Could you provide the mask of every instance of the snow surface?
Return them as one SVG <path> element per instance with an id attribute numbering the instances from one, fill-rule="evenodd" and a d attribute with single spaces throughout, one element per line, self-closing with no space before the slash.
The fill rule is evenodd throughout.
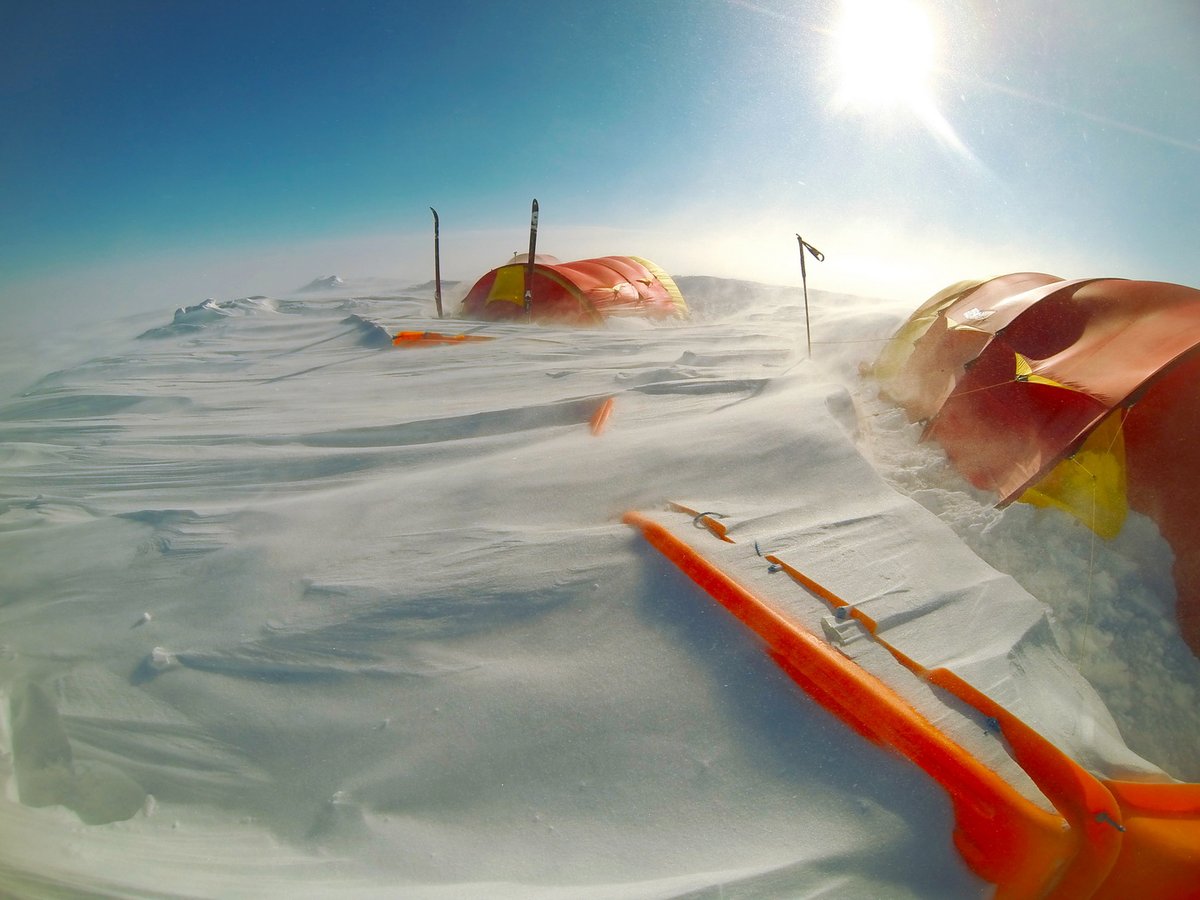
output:
<path id="1" fill-rule="evenodd" d="M 812 291 L 814 359 L 808 360 L 800 290 L 699 277 L 679 279 L 696 317 L 680 326 L 623 321 L 589 331 L 437 321 L 429 284 L 413 288 L 329 277 L 289 296 L 215 300 L 114 322 L 68 337 L 87 354 L 43 376 L 45 361 L 5 366 L 0 431 L 0 893 L 20 897 L 108 896 L 253 897 L 987 897 L 952 848 L 949 800 L 913 765 L 860 739 L 798 690 L 746 631 L 621 523 L 621 513 L 692 497 L 766 497 L 837 526 L 854 522 L 845 487 L 865 480 L 909 496 L 930 512 L 917 553 L 958 558 L 965 545 L 1050 607 L 1053 627 L 1036 632 L 1042 653 L 1087 675 L 1132 751 L 1177 777 L 1196 780 L 1200 667 L 1174 631 L 1168 551 L 1150 522 L 1136 519 L 1117 542 L 1100 542 L 1057 511 L 989 507 L 858 373 L 912 307 Z M 477 330 L 492 341 L 394 350 L 388 335 L 399 329 Z M 1071 720 L 1079 698 L 1048 684 L 1039 714 Z M 588 418 L 607 396 L 616 400 L 606 431 L 592 435 Z"/>

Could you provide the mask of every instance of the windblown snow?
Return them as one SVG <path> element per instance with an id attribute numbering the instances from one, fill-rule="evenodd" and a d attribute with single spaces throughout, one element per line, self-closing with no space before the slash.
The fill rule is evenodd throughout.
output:
<path id="1" fill-rule="evenodd" d="M 804 309 L 799 290 L 701 277 L 679 279 L 695 319 L 662 327 L 629 320 L 588 331 L 436 320 L 431 284 L 409 287 L 328 277 L 288 296 L 203 301 L 92 329 L 85 355 L 31 383 L 8 364 L 0 415 L 0 893 L 18 897 L 640 897 L 719 896 L 970 897 L 989 893 L 954 852 L 949 799 L 913 765 L 862 739 L 806 697 L 763 653 L 757 640 L 619 522 L 622 513 L 688 497 L 763 498 L 834 526 L 853 520 L 855 491 L 893 492 L 929 520 L 910 552 L 932 556 L 965 546 L 1047 606 L 1052 627 L 1032 634 L 1046 658 L 1090 680 L 1084 696 L 1047 684 L 1038 701 L 1047 720 L 1090 703 L 1136 757 L 1181 779 L 1199 780 L 1200 667 L 1175 633 L 1168 550 L 1147 519 L 1105 543 L 1057 511 L 990 507 L 859 373 L 913 306 L 812 291 L 813 356 L 807 359 Z M 489 335 L 489 341 L 393 349 L 394 331 L 429 328 Z M 607 397 L 615 402 L 605 431 L 593 435 L 588 420 Z"/>
<path id="2" fill-rule="evenodd" d="M 316 278 L 299 290 L 302 292 L 321 292 L 341 289 L 345 287 L 345 283 L 341 277 L 335 274 Z"/>

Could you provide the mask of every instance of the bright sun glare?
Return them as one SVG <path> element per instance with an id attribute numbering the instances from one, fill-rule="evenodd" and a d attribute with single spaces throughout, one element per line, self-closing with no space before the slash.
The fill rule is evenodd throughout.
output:
<path id="1" fill-rule="evenodd" d="M 852 108 L 890 107 L 897 104 L 916 105 L 928 96 L 935 46 L 932 25 L 924 11 L 907 0 L 843 0 L 841 19 L 834 34 L 835 65 L 837 70 L 840 102 Z"/>
<path id="2" fill-rule="evenodd" d="M 859 113 L 882 114 L 902 109 L 908 110 L 936 137 L 967 158 L 971 155 L 938 109 L 934 97 L 932 81 L 936 66 L 937 44 L 934 24 L 925 10 L 913 0 L 843 0 L 841 16 L 833 33 L 833 58 L 837 87 L 833 102 L 837 107 Z"/>

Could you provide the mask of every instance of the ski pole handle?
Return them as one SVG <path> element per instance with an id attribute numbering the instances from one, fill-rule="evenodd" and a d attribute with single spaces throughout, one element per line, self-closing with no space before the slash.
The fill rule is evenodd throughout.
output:
<path id="1" fill-rule="evenodd" d="M 800 246 L 802 256 L 803 258 L 803 250 L 807 249 L 817 261 L 824 261 L 825 257 L 823 253 L 805 240 L 798 234 L 796 236 Z"/>

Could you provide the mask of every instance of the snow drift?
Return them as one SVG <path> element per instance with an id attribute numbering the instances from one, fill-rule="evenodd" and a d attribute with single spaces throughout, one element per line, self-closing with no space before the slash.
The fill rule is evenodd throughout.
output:
<path id="1" fill-rule="evenodd" d="M 1129 745 L 1134 764 L 1195 778 L 1197 666 L 1163 616 L 1122 617 L 1118 596 L 1169 609 L 1173 590 L 1141 557 L 1164 551 L 1151 524 L 1088 556 L 1073 522 L 1054 510 L 991 509 L 895 411 L 859 386 L 857 363 L 873 357 L 908 311 L 870 300 L 813 293 L 814 360 L 805 360 L 804 312 L 795 289 L 680 277 L 694 321 L 662 327 L 629 320 L 591 331 L 488 324 L 492 342 L 393 350 L 390 332 L 450 326 L 431 317 L 431 291 L 329 284 L 320 293 L 214 302 L 121 324 L 84 361 L 11 389 L 0 407 L 0 555 L 5 575 L 0 618 L 0 884 L 12 895 L 357 896 L 669 897 L 727 889 L 746 895 L 986 896 L 952 848 L 950 803 L 915 767 L 859 738 L 800 693 L 750 636 L 642 545 L 620 514 L 686 496 L 760 498 L 836 525 L 854 520 L 853 490 L 909 494 L 923 525 L 919 554 L 967 545 L 1053 607 L 1036 638 L 1043 653 L 1091 678 L 1070 695 L 1042 696 L 1046 716 L 1085 707 Z M 587 423 L 604 398 L 616 397 L 607 430 L 595 437 Z M 1127 645 L 1162 649 L 1125 656 Z"/>

